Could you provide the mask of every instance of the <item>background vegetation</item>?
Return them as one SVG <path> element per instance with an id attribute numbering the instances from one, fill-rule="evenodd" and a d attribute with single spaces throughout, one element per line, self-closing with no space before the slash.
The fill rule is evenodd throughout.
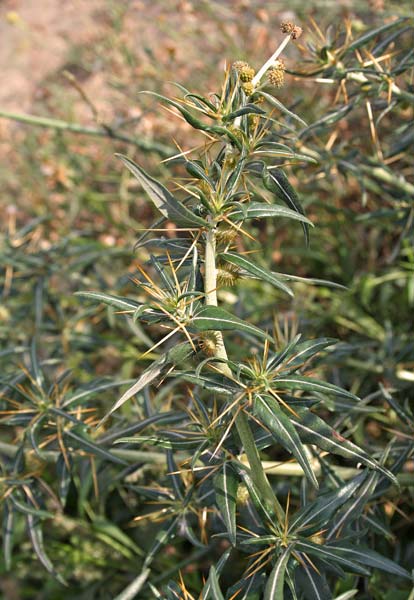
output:
<path id="1" fill-rule="evenodd" d="M 137 159 L 149 171 L 163 178 L 168 173 L 160 160 L 202 141 L 187 125 L 138 92 L 144 89 L 170 94 L 177 93 L 167 81 L 175 80 L 193 91 L 216 90 L 220 84 L 225 61 L 244 59 L 259 67 L 278 43 L 280 21 L 292 15 L 306 30 L 299 44 L 286 52 L 286 84 L 278 97 L 308 123 L 294 140 L 296 152 L 311 155 L 316 163 L 290 166 L 289 174 L 315 227 L 309 251 L 304 248 L 299 228 L 267 224 L 256 230 L 268 262 L 275 271 L 334 281 L 347 290 L 295 283 L 295 301 L 273 295 L 262 298 L 263 310 L 276 301 L 282 340 L 290 338 L 298 323 L 306 338 L 329 336 L 340 340 L 315 372 L 363 398 L 357 409 L 337 401 L 324 406 L 325 417 L 347 437 L 381 457 L 386 447 L 398 464 L 400 487 L 379 488 L 365 509 L 368 544 L 410 571 L 414 566 L 413 521 L 413 437 L 412 412 L 414 369 L 413 315 L 414 294 L 413 209 L 413 31 L 409 3 L 294 3 L 274 8 L 263 2 L 210 2 L 99 2 L 90 24 L 91 37 L 76 45 L 67 44 L 61 64 L 46 74 L 24 107 L 27 113 L 56 121 L 43 127 L 16 124 L 18 105 L 10 103 L 2 113 L 15 118 L 1 123 L 1 283 L 0 327 L 1 351 L 0 494 L 4 517 L 0 588 L 5 598 L 114 598 L 140 573 L 144 557 L 163 524 L 152 519 L 132 520 L 152 510 L 142 490 L 166 481 L 165 454 L 150 449 L 109 455 L 110 435 L 93 427 L 147 364 L 137 360 L 153 343 L 148 330 L 108 309 L 83 303 L 73 293 L 87 288 L 125 296 L 132 292 L 137 260 L 146 260 L 144 248 L 133 249 L 140 230 L 153 221 L 153 214 L 146 198 L 112 154 L 118 151 Z M 212 555 L 216 559 L 227 549 L 226 540 L 215 539 L 208 551 L 178 537 L 154 558 L 152 583 L 159 589 L 182 577 L 189 592 L 197 594 L 209 572 Z M 338 579 L 335 594 L 358 588 L 358 598 L 405 600 L 410 597 L 411 586 L 376 569 L 368 580 Z M 125 404 L 110 427 L 122 430 L 147 415 L 145 397 Z M 22 36 L 30 36 L 30 25 L 13 5 L 1 7 L 2 27 L 19 28 Z M 271 479 L 281 497 L 287 497 L 287 477 L 274 475 Z M 153 390 L 160 410 L 169 410 L 169 397 L 162 388 Z M 94 131 L 81 135 L 67 130 L 66 122 Z M 286 458 L 276 452 L 266 458 L 273 461 Z M 300 490 L 300 476 L 288 481 Z M 141 597 L 154 597 L 148 586 Z"/>

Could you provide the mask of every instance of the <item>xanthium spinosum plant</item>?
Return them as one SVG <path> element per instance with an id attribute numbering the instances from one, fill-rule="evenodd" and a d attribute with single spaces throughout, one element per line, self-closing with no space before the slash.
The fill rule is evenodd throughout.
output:
<path id="1" fill-rule="evenodd" d="M 368 516 L 363 510 L 374 491 L 394 485 L 401 458 L 389 448 L 385 454 L 368 452 L 351 442 L 317 414 L 327 398 L 335 398 L 350 406 L 360 401 L 352 392 L 309 375 L 309 364 L 316 355 L 336 342 L 329 338 L 303 340 L 299 334 L 282 335 L 279 318 L 260 310 L 260 299 L 265 293 L 294 295 L 289 284 L 304 279 L 274 272 L 264 266 L 251 225 L 262 221 L 291 219 L 301 225 L 307 245 L 311 225 L 283 168 L 284 161 L 311 162 L 311 157 L 298 154 L 287 144 L 303 121 L 276 98 L 277 90 L 284 83 L 285 65 L 281 55 L 290 40 L 300 37 L 300 28 L 286 22 L 282 26 L 283 40 L 277 50 L 257 72 L 245 61 L 237 61 L 226 71 L 221 93 L 203 96 L 178 86 L 184 98 L 174 99 L 151 93 L 206 137 L 202 148 L 174 156 L 188 174 L 175 195 L 126 156 L 119 156 L 157 209 L 160 219 L 139 239 L 139 245 L 150 250 L 147 266 L 140 267 L 136 282 L 145 301 L 93 292 L 79 292 L 81 296 L 112 306 L 160 334 L 159 340 L 148 352 L 163 352 L 104 416 L 103 423 L 128 400 L 144 395 L 149 419 L 130 428 L 136 435 L 111 438 L 118 448 L 165 449 L 168 475 L 162 485 L 146 489 L 147 495 L 159 502 L 153 517 L 163 523 L 135 583 L 138 589 L 149 585 L 159 598 L 260 598 L 269 599 L 298 598 L 330 599 L 335 582 L 346 574 L 366 578 L 374 567 L 402 578 L 410 577 L 405 569 L 368 547 L 363 538 Z M 171 581 L 161 593 L 151 581 L 151 565 L 162 547 L 176 538 L 184 538 L 196 547 L 215 547 L 210 569 L 201 590 L 188 590 L 183 579 Z M 287 459 L 278 463 L 279 473 L 298 473 L 303 481 L 280 494 L 266 474 L 261 454 L 276 448 Z M 150 387 L 155 383 L 170 396 L 168 413 L 151 404 Z M 165 231 L 167 222 L 174 224 L 176 237 L 148 237 L 151 232 Z M 232 576 L 225 572 L 230 560 L 238 564 Z M 353 466 L 336 465 L 335 456 Z M 236 296 L 225 290 L 235 285 Z"/>

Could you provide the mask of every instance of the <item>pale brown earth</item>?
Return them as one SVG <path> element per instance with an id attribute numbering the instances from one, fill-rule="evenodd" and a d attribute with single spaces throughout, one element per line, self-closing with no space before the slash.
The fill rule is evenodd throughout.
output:
<path id="1" fill-rule="evenodd" d="M 288 12 L 277 11 L 277 3 L 260 2 L 253 0 L 230 0 L 223 2 L 200 0 L 0 0 L 0 110 L 47 115 L 67 119 L 69 111 L 75 120 L 87 123 L 92 117 L 91 110 L 62 74 L 65 69 L 73 74 L 87 95 L 92 99 L 101 119 L 105 121 L 113 119 L 120 111 L 123 116 L 140 116 L 140 110 L 136 90 L 152 81 L 173 80 L 187 84 L 205 79 L 215 73 L 215 81 L 219 80 L 226 61 L 238 58 L 232 54 L 241 50 L 245 53 L 263 56 L 276 45 L 279 37 L 278 24 L 281 19 L 293 16 Z M 143 121 L 143 134 L 151 134 L 151 125 Z M 5 133 L 5 121 L 0 119 L 0 133 Z"/>

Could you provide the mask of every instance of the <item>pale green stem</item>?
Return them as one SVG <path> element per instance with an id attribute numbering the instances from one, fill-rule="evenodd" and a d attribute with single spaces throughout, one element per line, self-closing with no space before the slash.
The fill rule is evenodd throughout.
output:
<path id="1" fill-rule="evenodd" d="M 144 151 L 155 152 L 164 157 L 172 156 L 174 150 L 160 143 L 147 140 L 141 137 L 132 137 L 122 134 L 108 126 L 103 126 L 96 128 L 83 126 L 76 123 L 71 123 L 61 120 L 11 112 L 0 110 L 0 117 L 30 125 L 38 126 L 51 129 L 66 131 L 78 134 L 110 138 L 134 145 Z"/>
<path id="2" fill-rule="evenodd" d="M 271 487 L 264 471 L 258 450 L 250 427 L 246 415 L 240 410 L 235 419 L 235 424 L 245 452 L 250 469 L 250 474 L 254 483 L 262 498 L 270 510 L 275 512 L 280 523 L 284 522 L 284 512 Z M 213 306 L 217 306 L 217 294 L 216 290 L 217 284 L 216 253 L 216 232 L 213 226 L 206 232 L 205 260 L 204 271 L 205 287 L 205 301 L 207 305 Z M 227 354 L 223 339 L 222 333 L 217 331 L 218 344 L 216 351 L 216 356 L 226 361 L 228 360 Z M 220 363 L 217 368 L 226 376 L 232 377 L 231 371 L 226 363 Z"/>
<path id="3" fill-rule="evenodd" d="M 254 86 L 257 86 L 266 72 L 273 64 L 283 51 L 291 39 L 291 35 L 289 33 L 285 38 L 280 45 L 268 60 L 264 64 L 259 70 L 253 79 L 252 82 Z"/>

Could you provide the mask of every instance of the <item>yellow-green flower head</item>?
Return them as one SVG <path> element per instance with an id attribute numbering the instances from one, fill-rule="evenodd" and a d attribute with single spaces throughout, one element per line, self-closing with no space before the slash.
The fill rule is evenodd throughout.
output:
<path id="1" fill-rule="evenodd" d="M 247 65 L 241 68 L 239 72 L 240 80 L 243 82 L 251 82 L 253 79 L 255 75 L 255 71 L 251 66 Z"/>
<path id="2" fill-rule="evenodd" d="M 284 86 L 285 68 L 284 64 L 281 60 L 277 60 L 272 68 L 267 72 L 268 79 L 270 84 L 278 88 L 280 88 Z"/>
<path id="3" fill-rule="evenodd" d="M 255 88 L 252 82 L 250 81 L 249 81 L 242 84 L 242 88 L 246 95 L 249 96 L 253 94 Z"/>

